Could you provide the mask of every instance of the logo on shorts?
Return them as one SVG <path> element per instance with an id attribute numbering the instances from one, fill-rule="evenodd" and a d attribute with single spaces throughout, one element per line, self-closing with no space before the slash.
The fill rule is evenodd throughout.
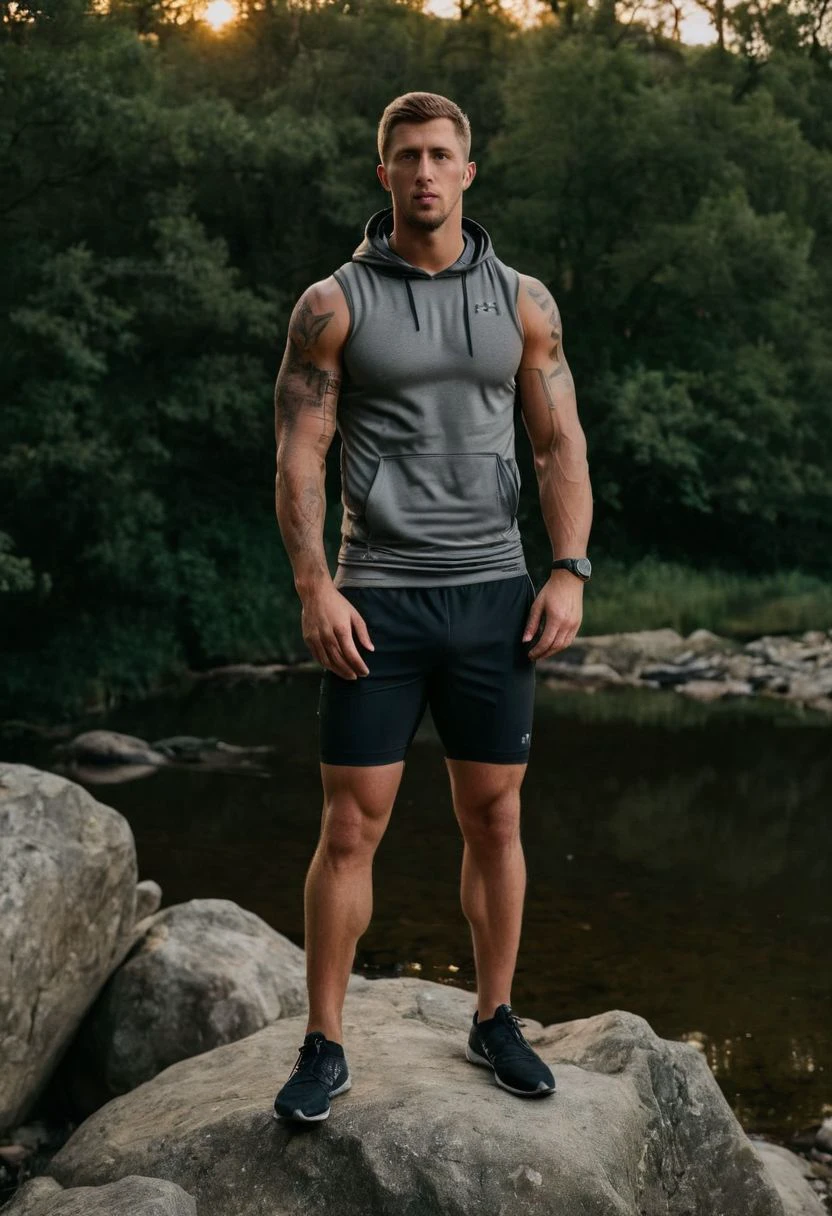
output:
<path id="1" fill-rule="evenodd" d="M 482 312 L 487 313 L 492 312 L 498 315 L 501 313 L 497 302 L 495 300 L 490 302 L 476 303 L 474 307 L 475 314 Z"/>
<path id="2" fill-rule="evenodd" d="M 528 733 L 521 735 L 521 745 L 525 745 L 530 743 L 531 735 Z"/>

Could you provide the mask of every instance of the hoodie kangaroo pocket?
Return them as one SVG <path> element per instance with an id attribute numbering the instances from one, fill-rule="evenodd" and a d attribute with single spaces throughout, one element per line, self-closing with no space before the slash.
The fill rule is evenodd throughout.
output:
<path id="1" fill-rule="evenodd" d="M 408 455 L 390 455 L 380 457 L 365 505 L 365 517 L 369 543 L 423 545 L 461 548 L 500 540 L 512 526 L 519 496 L 519 480 L 509 463 L 496 453 L 436 453 Z"/>

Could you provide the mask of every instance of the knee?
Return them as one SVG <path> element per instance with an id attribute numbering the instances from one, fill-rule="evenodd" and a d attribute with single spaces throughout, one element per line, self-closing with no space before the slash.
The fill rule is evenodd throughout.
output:
<path id="1" fill-rule="evenodd" d="M 339 867 L 362 862 L 371 859 L 383 831 L 383 826 L 378 819 L 362 810 L 357 804 L 337 802 L 326 807 L 319 845 L 319 850 L 326 862 L 332 866 Z"/>
<path id="2" fill-rule="evenodd" d="M 458 813 L 463 835 L 468 846 L 479 853 L 500 853 L 516 846 L 520 837 L 520 798 L 516 793 L 500 795 L 478 805 L 462 808 Z"/>

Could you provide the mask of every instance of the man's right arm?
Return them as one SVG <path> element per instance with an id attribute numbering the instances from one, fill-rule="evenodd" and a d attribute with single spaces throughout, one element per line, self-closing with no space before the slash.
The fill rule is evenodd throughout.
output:
<path id="1" fill-rule="evenodd" d="M 292 312 L 284 355 L 275 386 L 276 512 L 281 534 L 293 569 L 296 586 L 301 597 L 330 578 L 323 543 L 325 508 L 325 461 L 336 427 L 336 411 L 341 378 L 341 352 L 345 336 L 339 304 L 344 299 L 339 289 L 326 280 L 305 290 Z"/>
<path id="2" fill-rule="evenodd" d="M 361 643 L 372 647 L 362 617 L 335 588 L 327 564 L 323 540 L 326 505 L 325 482 L 326 456 L 336 429 L 337 404 L 342 372 L 342 350 L 349 328 L 349 315 L 344 295 L 333 277 L 310 286 L 302 295 L 292 312 L 286 346 L 275 387 L 276 480 L 275 497 L 278 525 L 293 569 L 295 585 L 303 604 L 303 637 L 320 663 L 348 679 L 368 671 L 353 642 L 353 625 Z"/>

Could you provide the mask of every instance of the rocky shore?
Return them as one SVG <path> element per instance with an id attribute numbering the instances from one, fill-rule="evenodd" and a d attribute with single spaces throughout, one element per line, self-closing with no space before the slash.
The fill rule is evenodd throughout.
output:
<path id="1" fill-rule="evenodd" d="M 672 628 L 577 638 L 571 647 L 556 656 L 538 663 L 539 677 L 553 686 L 591 689 L 625 685 L 657 689 L 673 689 L 683 695 L 702 701 L 754 696 L 772 698 L 832 713 L 832 631 L 808 631 L 797 637 L 764 636 L 743 644 L 699 628 L 684 638 Z"/>
<path id="2" fill-rule="evenodd" d="M 0 959 L 0 1002 L 5 1030 L 0 1045 L 0 1183 L 6 1184 L 8 1216 L 299 1216 L 312 1211 L 350 1216 L 583 1213 L 592 1216 L 822 1216 L 832 1126 L 815 1128 L 801 1155 L 746 1136 L 695 1045 L 663 1039 L 636 1013 L 620 1010 L 547 1026 L 527 1020 L 524 1033 L 554 1068 L 559 1092 L 544 1102 L 520 1102 L 466 1062 L 463 1049 L 475 998 L 467 992 L 417 979 L 351 979 L 345 1012 L 345 1038 L 354 1082 L 325 1124 L 310 1131 L 272 1118 L 272 1099 L 295 1059 L 305 1027 L 304 952 L 256 916 L 228 900 L 203 899 L 162 908 L 159 885 L 138 879 L 133 835 L 123 817 L 70 780 L 23 765 L 0 764 Z"/>

